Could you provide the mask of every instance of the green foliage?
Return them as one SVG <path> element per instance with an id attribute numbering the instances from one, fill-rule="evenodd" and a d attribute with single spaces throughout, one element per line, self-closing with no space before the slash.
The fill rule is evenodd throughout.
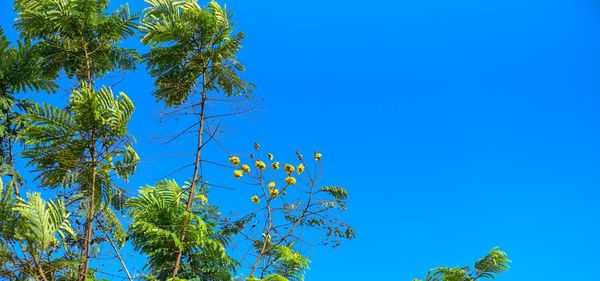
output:
<path id="1" fill-rule="evenodd" d="M 500 274 L 506 272 L 509 268 L 510 259 L 508 259 L 507 254 L 497 248 L 494 248 L 484 257 L 475 263 L 475 264 L 472 270 L 470 266 L 462 267 L 441 267 L 433 268 L 427 275 L 425 281 L 474 281 L 482 279 L 495 279 Z M 419 279 L 414 279 L 414 281 L 423 281 Z"/>
<path id="2" fill-rule="evenodd" d="M 94 79 L 99 78 L 109 72 L 121 69 L 126 70 L 135 69 L 135 64 L 138 56 L 135 50 L 115 46 L 124 39 L 135 34 L 137 16 L 131 14 L 127 5 L 123 6 L 111 14 L 103 13 L 109 4 L 109 0 L 58 0 L 54 1 L 42 0 L 15 0 L 15 9 L 18 15 L 16 26 L 25 39 L 38 41 L 36 48 L 45 59 L 43 67 L 56 74 L 60 70 L 64 70 L 68 77 L 75 77 L 79 80 L 84 80 L 91 83 Z"/>
<path id="3" fill-rule="evenodd" d="M 101 249 L 97 244 L 107 240 L 126 269 L 118 249 L 128 242 L 147 257 L 146 272 L 136 277 L 147 280 L 188 281 L 231 281 L 240 265 L 225 251 L 232 241 L 253 248 L 246 255 L 257 257 L 246 281 L 303 281 L 310 262 L 300 251 L 301 244 L 316 245 L 305 240 L 317 237 L 322 245 L 337 247 L 342 240 L 356 238 L 354 229 L 336 216 L 347 209 L 348 191 L 340 186 L 320 186 L 322 154 L 315 152 L 315 169 L 305 169 L 306 162 L 298 152 L 297 175 L 288 170 L 282 184 L 267 185 L 265 169 L 270 166 L 251 155 L 256 174 L 243 177 L 257 180 L 251 186 L 257 188 L 257 209 L 236 219 L 222 218 L 217 207 L 209 204 L 203 180 L 200 151 L 213 137 L 210 119 L 224 114 L 205 115 L 204 108 L 208 93 L 221 94 L 228 103 L 235 97 L 249 98 L 254 86 L 240 78 L 244 68 L 237 58 L 245 34 L 235 31 L 231 13 L 213 0 L 203 7 L 195 0 L 148 0 L 140 26 L 135 25 L 139 15 L 130 13 L 127 5 L 107 14 L 109 0 L 14 0 L 17 15 L 16 26 L 21 33 L 21 41 L 11 44 L 0 29 L 0 280 L 95 280 L 94 271 L 89 271 L 90 248 Z M 154 96 L 168 107 L 178 107 L 189 101 L 192 114 L 198 117 L 198 141 L 194 176 L 191 184 L 181 187 L 174 181 L 165 180 L 141 189 L 136 197 L 128 199 L 114 179 L 127 182 L 134 173 L 140 160 L 133 147 L 134 139 L 127 130 L 135 106 L 123 92 L 115 97 L 111 88 L 94 89 L 94 82 L 111 72 L 134 69 L 140 57 L 135 50 L 117 46 L 126 38 L 134 35 L 138 27 L 143 33 L 141 41 L 151 49 L 143 58 L 155 82 Z M 426 281 L 471 281 L 494 278 L 508 269 L 507 253 L 494 249 L 472 267 L 441 267 L 432 269 L 427 276 Z M 26 199 L 21 199 L 17 189 L 23 181 L 14 167 L 13 147 L 19 140 L 26 144 L 22 154 L 30 167 L 34 167 L 39 188 L 55 188 L 60 199 L 44 200 L 40 193 L 27 193 Z M 72 91 L 66 109 L 46 104 L 36 104 L 14 96 L 20 92 L 40 91 L 55 92 L 57 75 L 62 72 L 78 81 L 78 88 Z M 119 212 L 125 210 L 131 216 L 131 223 L 126 230 L 121 223 Z M 11 176 L 11 183 L 4 187 L 1 176 Z M 75 253 L 72 249 L 78 242 L 82 253 Z M 238 172 L 237 176 L 251 173 L 249 168 Z M 210 132 L 209 141 L 201 137 Z"/>
<path id="4" fill-rule="evenodd" d="M 99 213 L 100 213 L 103 227 L 107 232 L 111 234 L 112 239 L 114 239 L 118 244 L 121 248 L 125 244 L 127 237 L 125 229 L 124 229 L 118 216 L 110 207 L 110 206 L 105 204 Z"/>
<path id="5" fill-rule="evenodd" d="M 14 215 L 14 208 L 16 201 L 13 196 L 13 192 L 12 183 L 6 187 L 4 186 L 1 177 L 0 179 L 0 218 L 2 218 L 0 221 L 0 245 L 2 245 L 4 241 L 10 240 L 14 237 L 14 233 L 16 222 Z"/>
<path id="6" fill-rule="evenodd" d="M 34 106 L 22 117 L 31 125 L 21 132 L 27 146 L 21 155 L 30 160 L 29 165 L 35 167 L 38 173 L 36 177 L 42 187 L 56 188 L 61 186 L 70 198 L 70 203 L 75 209 L 77 217 L 76 222 L 82 217 L 85 222 L 81 245 L 83 256 L 87 256 L 93 244 L 102 233 L 93 231 L 93 223 L 97 221 L 102 222 L 101 227 L 112 234 L 112 239 L 121 244 L 125 241 L 125 234 L 120 222 L 112 209 L 119 210 L 123 207 L 124 191 L 114 183 L 115 177 L 127 181 L 129 176 L 134 173 L 139 159 L 132 147 L 134 141 L 127 129 L 134 107 L 127 95 L 121 93 L 115 98 L 110 88 L 103 88 L 96 91 L 83 82 L 81 87 L 72 92 L 67 108 L 62 109 L 46 104 Z M 84 261 L 86 265 L 89 258 Z"/>
<path id="7" fill-rule="evenodd" d="M 159 272 L 170 269 L 170 267 L 164 264 L 169 262 L 169 256 L 173 255 L 176 249 L 183 248 L 179 240 L 177 231 L 178 225 L 182 221 L 184 216 L 190 216 L 181 202 L 183 193 L 177 184 L 173 181 L 164 181 L 156 184 L 154 187 L 150 186 L 141 189 L 138 196 L 128 200 L 126 204 L 132 219 L 132 223 L 129 229 L 131 239 L 135 248 L 147 254 L 149 258 L 148 267 L 154 271 Z M 189 235 L 204 236 L 206 235 L 204 227 L 200 220 L 195 228 L 190 226 L 187 230 Z"/>
<path id="8" fill-rule="evenodd" d="M 211 229 L 201 217 L 187 210 L 185 202 L 185 190 L 179 187 L 175 181 L 160 181 L 154 186 L 148 186 L 141 189 L 138 196 L 128 200 L 126 205 L 132 220 L 129 230 L 130 238 L 134 247 L 148 256 L 147 266 L 153 276 L 159 280 L 166 280 L 172 272 L 177 251 L 181 250 L 186 263 L 182 265 L 182 269 L 178 276 L 181 278 L 197 280 L 231 280 L 231 270 L 234 263 L 227 255 L 222 244 L 211 237 Z M 185 233 L 186 240 L 180 241 L 180 233 Z"/>
<path id="9" fill-rule="evenodd" d="M 150 6 L 145 11 L 145 15 L 142 22 L 142 43 L 150 45 L 151 49 L 150 53 L 144 56 L 149 69 L 152 76 L 156 78 L 154 94 L 158 100 L 163 101 L 169 106 L 177 106 L 186 102 L 197 87 L 204 93 L 211 90 L 221 91 L 227 96 L 235 96 L 249 94 L 254 85 L 244 81 L 239 77 L 239 72 L 244 71 L 244 66 L 236 59 L 236 54 L 241 47 L 241 42 L 244 36 L 241 32 L 233 33 L 233 25 L 230 21 L 231 15 L 223 8 L 214 1 L 209 2 L 208 7 L 203 8 L 194 0 L 175 1 L 167 0 L 145 0 Z"/>
<path id="10" fill-rule="evenodd" d="M 12 46 L 0 27 L 0 176 L 10 175 L 16 182 L 21 183 L 20 176 L 13 167 L 14 157 L 13 152 L 15 143 L 18 141 L 18 132 L 28 125 L 19 118 L 20 113 L 31 106 L 31 102 L 25 99 L 16 98 L 15 94 L 19 92 L 32 91 L 46 91 L 53 92 L 56 88 L 54 81 L 54 76 L 48 73 L 42 67 L 43 58 L 28 41 L 18 42 L 16 47 Z"/>
<path id="11" fill-rule="evenodd" d="M 4 278 L 10 280 L 16 278 L 16 273 L 12 271 L 14 267 L 12 262 L 13 258 L 13 253 L 9 246 L 13 242 L 15 241 L 15 226 L 18 225 L 18 219 L 15 214 L 14 208 L 16 201 L 13 195 L 13 190 L 10 183 L 9 186 L 5 187 L 1 178 L 0 179 L 0 219 L 0 244 L 0 278 Z"/>
<path id="12" fill-rule="evenodd" d="M 278 245 L 267 251 L 267 255 L 271 259 L 274 265 L 274 272 L 276 272 L 276 276 L 281 275 L 292 281 L 304 281 L 304 276 L 305 270 L 309 268 L 309 259 L 299 253 L 289 246 L 284 246 Z"/>
<path id="13" fill-rule="evenodd" d="M 305 272 L 309 267 L 310 260 L 292 248 L 293 245 L 286 246 L 279 244 L 273 244 L 270 235 L 265 237 L 264 251 L 260 251 L 263 247 L 263 241 L 255 241 L 254 246 L 258 252 L 262 252 L 261 256 L 267 266 L 268 264 L 268 270 L 271 274 L 263 279 L 255 279 L 258 280 L 279 280 L 304 281 Z M 252 276 L 246 280 L 254 280 Z M 262 271 L 265 272 L 267 268 Z"/>
<path id="14" fill-rule="evenodd" d="M 24 39 L 36 42 L 35 49 L 43 58 L 42 68 L 55 76 L 62 71 L 70 78 L 75 78 L 82 85 L 71 93 L 68 109 L 63 110 L 45 104 L 28 110 L 24 120 L 33 124 L 25 129 L 23 135 L 28 145 L 22 156 L 30 159 L 29 164 L 36 167 L 39 173 L 36 178 L 40 180 L 41 187 L 65 187 L 74 204 L 80 203 L 77 215 L 85 218 L 81 250 L 84 261 L 76 279 L 88 278 L 90 251 L 95 242 L 94 223 L 100 217 L 103 227 L 111 227 L 113 239 L 122 244 L 124 240 L 124 231 L 110 208 L 119 209 L 124 201 L 124 192 L 111 180 L 115 176 L 126 181 L 134 171 L 139 159 L 131 145 L 133 141 L 126 128 L 133 111 L 133 104 L 125 94 L 114 100 L 111 89 L 106 88 L 96 91 L 92 88 L 96 80 L 113 71 L 135 69 L 138 56 L 135 50 L 116 46 L 125 39 L 135 34 L 137 16 L 131 14 L 127 5 L 123 6 L 110 14 L 104 12 L 109 6 L 109 0 L 15 0 L 16 26 Z"/>
<path id="15" fill-rule="evenodd" d="M 48 91 L 52 92 L 56 90 L 57 86 L 54 82 L 55 77 L 46 72 L 42 66 L 43 56 L 38 53 L 33 45 L 27 40 L 18 42 L 16 47 L 11 46 L 2 29 L 0 27 L 0 93 L 4 97 L 9 94 L 14 94 L 18 92 L 33 91 Z"/>
<path id="16" fill-rule="evenodd" d="M 318 230 L 324 233 L 324 237 L 321 241 L 322 245 L 334 247 L 339 247 L 343 240 L 347 240 L 356 238 L 356 234 L 353 228 L 344 221 L 333 216 L 335 212 L 342 212 L 347 210 L 346 203 L 349 197 L 347 190 L 339 186 L 322 186 L 314 194 L 314 199 L 310 206 L 310 211 L 305 211 L 305 207 L 302 201 L 290 202 L 283 204 L 282 209 L 283 214 L 286 221 L 292 224 L 297 224 L 298 228 Z M 323 215 L 312 215 L 314 214 L 325 214 Z"/>
<path id="17" fill-rule="evenodd" d="M 474 267 L 476 276 L 480 276 L 483 278 L 493 279 L 495 275 L 505 272 L 509 269 L 509 263 L 512 261 L 508 259 L 507 254 L 503 251 L 499 250 L 498 248 L 494 248 L 483 258 L 476 262 Z"/>
<path id="18" fill-rule="evenodd" d="M 239 219 L 233 221 L 229 221 L 226 217 L 224 222 L 223 223 L 223 227 L 222 231 L 224 235 L 235 235 L 239 234 L 247 227 L 248 223 L 256 217 L 256 213 L 252 213 L 250 214 L 245 216 Z"/>
<path id="19" fill-rule="evenodd" d="M 189 128 L 198 126 L 196 153 L 193 175 L 191 179 L 190 190 L 187 195 L 186 212 L 198 214 L 189 207 L 195 196 L 202 164 L 201 151 L 210 140 L 203 139 L 204 134 L 208 132 L 210 124 L 206 123 L 207 118 L 205 108 L 209 93 L 220 93 L 229 98 L 241 96 L 249 98 L 253 85 L 241 79 L 239 75 L 244 69 L 242 64 L 237 60 L 236 55 L 240 48 L 243 34 L 233 32 L 233 25 L 230 21 L 231 15 L 213 0 L 205 7 L 201 7 L 196 0 L 173 1 L 169 0 L 146 0 L 149 7 L 145 9 L 141 27 L 143 34 L 142 43 L 150 47 L 150 52 L 143 57 L 151 74 L 155 79 L 155 89 L 153 93 L 158 100 L 165 102 L 167 107 L 178 107 L 189 101 L 191 105 L 185 107 L 191 110 L 199 122 Z M 181 277 L 180 267 L 195 266 L 193 260 L 184 261 L 179 248 L 174 259 L 172 278 Z M 212 237 L 223 243 L 227 242 L 229 232 L 215 232 Z M 180 231 L 180 242 L 184 243 L 188 238 L 185 232 Z M 193 94 L 199 94 L 199 100 L 190 99 Z M 187 218 L 183 219 L 181 228 L 185 229 Z"/>
<path id="20" fill-rule="evenodd" d="M 288 279 L 278 274 L 271 274 L 273 275 L 269 275 L 261 279 L 254 277 L 250 277 L 245 280 L 248 281 L 289 281 Z"/>
<path id="21" fill-rule="evenodd" d="M 102 88 L 99 92 L 84 86 L 72 92 L 70 103 L 67 109 L 60 109 L 48 104 L 36 105 L 26 113 L 24 117 L 31 125 L 22 132 L 28 146 L 23 153 L 24 157 L 30 159 L 29 165 L 35 166 L 39 172 L 38 177 L 42 186 L 54 188 L 60 186 L 70 187 L 77 182 L 84 194 L 89 194 L 91 171 L 95 168 L 104 188 L 101 196 L 109 202 L 119 191 L 112 186 L 110 172 L 114 171 L 116 175 L 125 180 L 134 172 L 139 158 L 131 146 L 133 141 L 126 128 L 133 112 L 133 103 L 123 92 L 115 99 L 110 88 Z"/>
<path id="22" fill-rule="evenodd" d="M 16 199 L 12 196 L 12 187 L 4 188 L 0 178 L 0 213 L 2 217 L 0 224 L 0 276 L 10 280 L 32 280 L 27 277 L 43 277 L 48 279 L 63 275 L 58 273 L 62 271 L 68 271 L 80 262 L 69 257 L 54 257 L 53 253 L 58 252 L 62 244 L 62 251 L 69 249 L 66 242 L 75 240 L 76 236 L 69 221 L 69 215 L 63 200 L 43 200 L 40 193 L 27 193 L 27 201 L 20 198 Z"/>
<path id="23" fill-rule="evenodd" d="M 348 198 L 348 192 L 343 187 L 335 186 L 325 186 L 320 188 L 320 191 L 325 192 L 337 199 L 340 200 L 347 200 Z"/>
<path id="24" fill-rule="evenodd" d="M 57 245 L 58 240 L 56 236 L 57 233 L 64 242 L 66 234 L 75 239 L 76 237 L 68 219 L 69 217 L 64 203 L 61 199 L 56 201 L 50 200 L 46 201 L 41 198 L 41 193 L 27 193 L 27 201 L 21 200 L 16 204 L 15 209 L 18 213 L 26 222 L 20 225 L 23 227 L 16 235 L 16 239 L 27 241 L 29 247 L 44 252 L 51 246 Z"/>

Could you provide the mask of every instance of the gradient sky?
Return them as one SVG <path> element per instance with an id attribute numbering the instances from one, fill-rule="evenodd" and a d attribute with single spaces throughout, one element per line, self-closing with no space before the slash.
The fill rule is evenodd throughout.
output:
<path id="1" fill-rule="evenodd" d="M 235 14 L 238 29 L 248 34 L 240 57 L 247 67 L 246 78 L 258 85 L 256 95 L 264 100 L 252 114 L 226 121 L 222 138 L 227 153 L 249 153 L 255 140 L 284 159 L 293 159 L 296 148 L 309 155 L 314 148 L 324 153 L 326 182 L 344 185 L 352 192 L 347 219 L 358 231 L 358 238 L 335 250 L 317 248 L 309 254 L 313 262 L 307 280 L 408 280 L 423 276 L 430 267 L 442 265 L 456 266 L 471 263 L 496 245 L 507 251 L 514 262 L 510 271 L 497 280 L 594 280 L 600 259 L 600 81 L 600 3 L 590 0 L 466 0 L 298 1 L 232 0 L 225 3 Z M 137 105 L 131 126 L 142 160 L 137 174 L 126 188 L 133 193 L 141 185 L 150 184 L 192 160 L 178 155 L 192 152 L 194 142 L 184 139 L 165 148 L 156 137 L 175 133 L 182 123 L 159 123 L 163 108 L 151 97 L 152 82 L 143 69 L 125 74 L 114 90 L 125 91 Z M 210 198 L 227 212 L 248 204 L 248 198 L 240 186 L 238 192 L 214 189 Z M 0 24 L 14 40 L 10 1 L 1 1 Z M 215 170 L 213 181 L 229 181 L 230 171 Z M 227 154 L 213 146 L 206 157 L 219 158 Z M 185 171 L 168 177 L 182 181 L 190 176 Z M 45 100 L 65 101 L 66 93 L 60 93 Z M 143 1 L 131 2 L 132 10 L 142 9 Z M 140 46 L 130 39 L 129 46 Z"/>

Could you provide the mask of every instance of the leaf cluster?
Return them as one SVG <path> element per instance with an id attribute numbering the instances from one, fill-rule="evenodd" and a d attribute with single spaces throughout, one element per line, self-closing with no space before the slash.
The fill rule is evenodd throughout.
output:
<path id="1" fill-rule="evenodd" d="M 0 178 L 0 209 L 3 219 L 0 223 L 0 276 L 13 280 L 24 280 L 25 276 L 39 276 L 45 278 L 49 276 L 56 277 L 59 272 L 72 269 L 79 262 L 67 257 L 54 255 L 62 245 L 63 250 L 68 248 L 66 240 L 77 239 L 69 220 L 69 214 L 63 200 L 43 200 L 39 192 L 27 193 L 27 199 L 20 198 L 16 199 L 12 196 L 11 184 L 5 189 Z M 18 246 L 19 250 L 14 246 Z"/>
<path id="2" fill-rule="evenodd" d="M 16 171 L 12 167 L 14 160 L 13 147 L 18 138 L 18 132 L 28 125 L 19 118 L 21 112 L 31 106 L 31 102 L 25 99 L 20 99 L 14 96 L 17 92 L 40 91 L 54 92 L 57 86 L 54 82 L 55 76 L 42 68 L 43 58 L 35 49 L 31 42 L 27 40 L 17 42 L 16 46 L 12 46 L 0 27 L 0 176 L 8 175 L 20 182 L 20 177 Z"/>
<path id="3" fill-rule="evenodd" d="M 505 272 L 509 269 L 509 264 L 511 261 L 505 252 L 497 248 L 494 248 L 484 257 L 477 261 L 472 268 L 468 266 L 464 267 L 437 267 L 430 270 L 426 277 L 425 281 L 475 281 L 483 279 L 494 279 L 499 275 Z M 423 281 L 419 279 L 414 279 L 414 281 Z"/>
<path id="4" fill-rule="evenodd" d="M 135 34 L 137 14 L 131 14 L 129 7 L 125 5 L 109 14 L 104 12 L 108 7 L 109 0 L 58 0 L 54 1 L 40 0 L 15 0 L 15 9 L 18 16 L 16 26 L 24 39 L 37 41 L 36 48 L 40 55 L 45 58 L 43 68 L 54 73 L 64 70 L 68 77 L 73 77 L 90 83 L 110 72 L 117 70 L 134 70 L 139 56 L 135 50 L 117 46 L 116 44 Z"/>
<path id="5" fill-rule="evenodd" d="M 233 31 L 234 24 L 230 20 L 231 14 L 214 1 L 209 2 L 208 7 L 202 7 L 194 0 L 175 1 L 167 0 L 146 0 L 149 6 L 145 11 L 141 29 L 143 33 L 142 42 L 150 46 L 151 50 L 144 58 L 152 76 L 156 78 L 154 94 L 159 101 L 164 101 L 167 106 L 177 106 L 186 102 L 196 89 L 204 93 L 212 90 L 221 91 L 227 96 L 249 95 L 254 85 L 242 80 L 238 74 L 245 69 L 235 56 L 241 47 L 241 42 L 244 37 L 243 33 Z"/>
<path id="6" fill-rule="evenodd" d="M 71 186 L 77 182 L 86 193 L 90 183 L 91 170 L 96 168 L 106 186 L 110 186 L 111 181 L 110 172 L 114 171 L 116 175 L 125 180 L 134 172 L 139 158 L 131 146 L 134 141 L 126 129 L 134 109 L 133 103 L 123 92 L 115 99 L 110 88 L 103 88 L 97 91 L 83 85 L 72 93 L 69 105 L 66 109 L 61 109 L 49 104 L 36 104 L 23 117 L 31 125 L 21 132 L 27 146 L 22 155 L 29 160 L 29 165 L 36 167 L 41 186 L 53 188 L 61 186 Z"/>
<path id="7" fill-rule="evenodd" d="M 126 204 L 128 212 L 132 220 L 129 230 L 129 236 L 134 247 L 148 257 L 147 267 L 150 271 L 151 275 L 160 280 L 167 280 L 172 272 L 177 251 L 182 251 L 186 262 L 178 276 L 187 280 L 231 280 L 231 274 L 235 262 L 228 256 L 222 243 L 211 236 L 213 230 L 202 218 L 195 213 L 187 210 L 185 202 L 185 189 L 180 188 L 175 181 L 164 180 L 153 186 L 148 186 L 140 189 L 139 195 L 128 200 Z M 185 234 L 186 240 L 180 240 L 181 233 Z"/>

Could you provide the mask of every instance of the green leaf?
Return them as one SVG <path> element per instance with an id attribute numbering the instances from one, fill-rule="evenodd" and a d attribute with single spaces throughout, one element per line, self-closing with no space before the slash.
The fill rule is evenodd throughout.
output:
<path id="1" fill-rule="evenodd" d="M 335 198 L 339 200 L 344 200 L 348 199 L 348 194 L 346 190 L 342 187 L 338 186 L 323 186 L 325 187 L 321 187 L 320 190 L 327 193 Z"/>

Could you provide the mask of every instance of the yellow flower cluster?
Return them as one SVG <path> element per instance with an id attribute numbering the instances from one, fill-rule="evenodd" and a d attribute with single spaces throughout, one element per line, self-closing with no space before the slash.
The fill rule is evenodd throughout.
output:
<path id="1" fill-rule="evenodd" d="M 295 185 L 297 182 L 295 178 L 290 176 L 286 178 L 285 181 L 287 185 Z"/>
<path id="2" fill-rule="evenodd" d="M 258 160 L 255 162 L 255 166 L 260 170 L 264 170 L 266 168 L 266 164 L 262 161 Z"/>
<path id="3" fill-rule="evenodd" d="M 256 204 L 258 204 L 260 202 L 260 198 L 257 196 L 255 195 L 251 197 L 251 201 Z"/>
<path id="4" fill-rule="evenodd" d="M 239 178 L 241 178 L 243 174 L 243 171 L 241 170 L 235 170 L 233 171 L 234 177 Z"/>
<path id="5" fill-rule="evenodd" d="M 317 152 L 316 153 L 315 151 L 314 156 L 315 161 L 320 161 L 322 157 L 322 154 Z"/>
<path id="6" fill-rule="evenodd" d="M 242 165 L 241 165 L 239 170 L 234 170 L 233 173 L 234 177 L 239 178 L 243 177 L 243 173 L 250 173 L 251 170 L 249 165 L 245 164 L 244 164 Z M 229 158 L 229 162 L 236 166 L 240 165 L 241 162 L 239 157 L 235 156 L 230 156 Z M 256 161 L 256 166 L 260 168 L 262 165 L 263 169 L 267 166 L 261 161 Z"/>
<path id="7" fill-rule="evenodd" d="M 297 167 L 297 173 L 300 174 L 304 171 L 305 168 L 303 164 L 299 164 Z"/>
<path id="8" fill-rule="evenodd" d="M 240 163 L 240 158 L 236 156 L 230 156 L 229 158 L 229 162 L 235 166 L 238 166 Z"/>
<path id="9" fill-rule="evenodd" d="M 284 171 L 289 174 L 291 174 L 294 170 L 295 169 L 293 165 L 289 164 L 285 164 L 284 167 Z"/>
<path id="10" fill-rule="evenodd" d="M 277 197 L 279 194 L 279 190 L 274 187 L 276 187 L 276 183 L 274 182 L 270 182 L 268 185 L 270 196 L 273 198 Z"/>
<path id="11" fill-rule="evenodd" d="M 304 164 L 301 163 L 296 166 L 289 164 L 284 164 L 283 169 L 288 176 L 285 179 L 286 185 L 297 185 L 297 179 L 291 175 L 296 171 L 298 175 L 302 174 L 306 169 Z M 240 166 L 239 170 L 233 170 L 234 177 L 238 178 L 242 177 L 244 173 L 250 173 L 251 169 L 249 165 L 245 164 Z M 276 186 L 275 182 L 271 182 L 268 184 L 269 192 L 271 198 L 276 198 L 279 194 L 279 190 L 274 187 Z M 261 171 L 267 168 L 268 164 L 260 160 L 255 160 L 255 167 Z M 241 163 L 240 158 L 233 155 L 229 157 L 229 162 L 238 167 Z M 314 150 L 314 157 L 315 161 L 320 161 L 322 158 L 322 154 Z M 269 165 L 275 170 L 280 170 L 280 162 L 273 162 Z M 256 195 L 251 198 L 253 203 L 260 203 L 260 198 Z M 268 161 L 273 161 L 274 157 L 273 153 L 267 153 Z M 302 162 L 302 155 L 298 152 L 296 152 L 298 157 Z M 255 149 L 259 147 L 258 145 L 255 145 Z M 252 154 L 250 158 L 253 158 Z"/>
<path id="12" fill-rule="evenodd" d="M 241 166 L 241 170 L 246 173 L 250 173 L 250 171 L 251 171 L 249 166 L 246 164 L 245 164 Z"/>
<path id="13" fill-rule="evenodd" d="M 273 198 L 277 197 L 279 193 L 279 190 L 277 189 L 273 189 L 268 192 L 270 192 L 270 196 Z"/>

